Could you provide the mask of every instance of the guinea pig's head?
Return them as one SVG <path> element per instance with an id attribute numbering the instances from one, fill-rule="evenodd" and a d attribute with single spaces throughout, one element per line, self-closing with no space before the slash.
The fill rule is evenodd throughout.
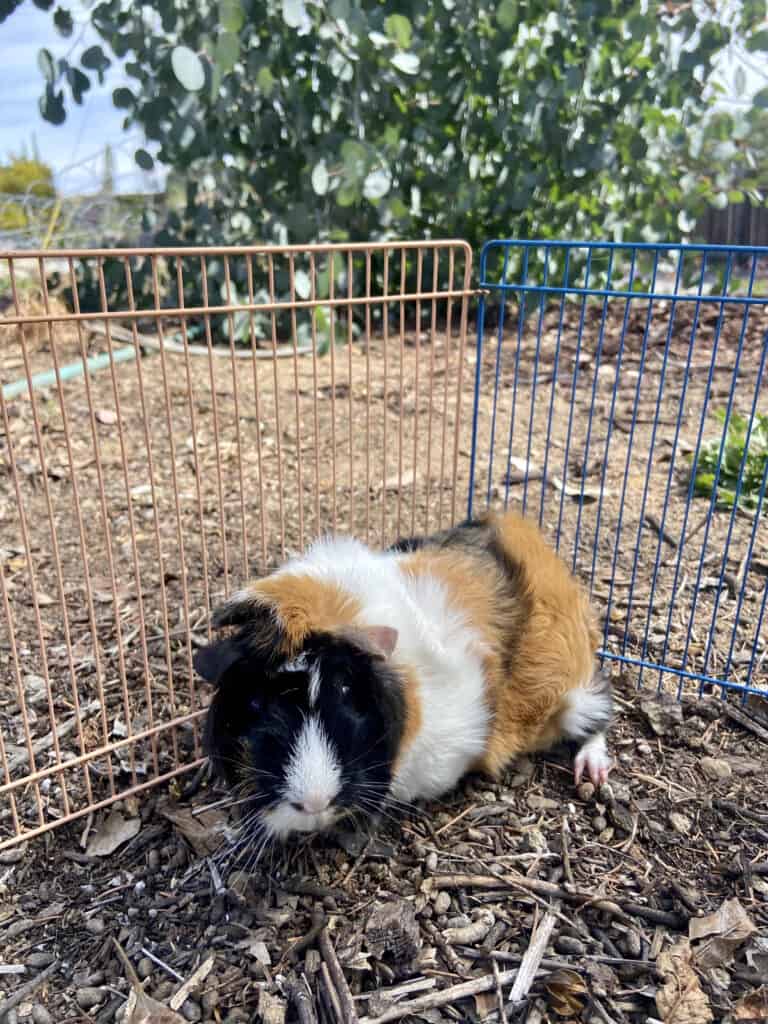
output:
<path id="1" fill-rule="evenodd" d="M 206 747 L 214 769 L 242 800 L 245 814 L 255 814 L 266 833 L 282 839 L 291 833 L 323 830 L 351 812 L 376 813 L 385 801 L 405 724 L 405 702 L 401 677 L 389 660 L 397 641 L 397 632 L 385 626 L 338 633 L 309 633 L 299 653 L 285 658 L 266 658 L 254 652 L 243 638 L 226 639 L 202 649 L 194 662 L 200 675 L 216 684 L 206 724 Z"/>

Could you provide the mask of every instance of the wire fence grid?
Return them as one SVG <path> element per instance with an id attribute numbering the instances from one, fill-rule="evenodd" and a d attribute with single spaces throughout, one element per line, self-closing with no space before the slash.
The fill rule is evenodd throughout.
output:
<path id="1" fill-rule="evenodd" d="M 687 681 L 701 691 L 706 687 L 768 695 L 766 628 L 768 519 L 764 513 L 768 470 L 768 389 L 765 381 L 768 334 L 768 248 L 500 241 L 487 244 L 480 259 L 480 299 L 470 506 L 516 503 L 540 522 L 569 564 L 586 579 L 604 620 L 602 655 L 636 669 L 641 683 L 649 670 L 660 688 L 671 684 L 678 697 Z M 742 443 L 734 443 L 723 423 L 740 424 Z M 712 469 L 701 472 L 705 455 Z"/>
<path id="2" fill-rule="evenodd" d="M 201 762 L 200 718 L 206 704 L 192 671 L 193 647 L 207 641 L 209 609 L 248 577 L 265 571 L 327 529 L 351 531 L 376 544 L 446 525 L 457 516 L 461 477 L 467 484 L 471 393 L 465 386 L 466 328 L 472 251 L 462 242 L 408 242 L 396 244 L 207 250 L 67 252 L 2 255 L 0 270 L 12 300 L 1 322 L 3 466 L 0 488 L 2 518 L 0 742 L 0 846 L 35 834 L 176 775 Z M 77 267 L 85 258 L 99 282 L 104 305 L 99 313 L 80 309 Z M 116 308 L 107 301 L 104 266 L 118 261 L 130 301 Z M 49 262 L 73 291 L 72 312 L 49 289 Z M 209 288 L 209 272 L 223 268 L 226 282 L 246 281 L 239 295 Z M 206 299 L 203 306 L 185 308 L 186 276 L 194 272 Z M 152 290 L 137 297 L 132 284 L 137 267 L 149 264 Z M 251 327 L 237 343 L 236 319 Z M 256 328 L 266 315 L 267 337 Z"/>
<path id="3" fill-rule="evenodd" d="M 0 292 L 10 297 L 0 324 L 2 446 L 0 568 L 0 849 L 201 765 L 201 721 L 208 695 L 191 670 L 193 649 L 209 639 L 209 609 L 250 577 L 265 572 L 325 530 L 348 531 L 375 545 L 446 526 L 483 507 L 514 504 L 535 517 L 586 581 L 605 620 L 604 653 L 678 691 L 685 684 L 766 692 L 766 471 L 743 502 L 746 460 L 731 469 L 737 498 L 730 510 L 692 489 L 691 465 L 723 432 L 715 412 L 738 412 L 752 424 L 764 408 L 766 251 L 494 241 L 481 255 L 479 290 L 472 285 L 472 249 L 462 241 L 417 241 L 339 246 L 0 252 Z"/>

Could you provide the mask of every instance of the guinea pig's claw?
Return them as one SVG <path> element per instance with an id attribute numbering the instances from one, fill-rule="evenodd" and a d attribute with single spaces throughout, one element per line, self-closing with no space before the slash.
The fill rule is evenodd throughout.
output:
<path id="1" fill-rule="evenodd" d="M 607 781 L 612 764 L 606 745 L 605 738 L 602 734 L 598 734 L 586 742 L 577 753 L 574 762 L 574 773 L 575 785 L 579 784 L 583 775 L 585 768 L 593 784 L 598 787 Z"/>

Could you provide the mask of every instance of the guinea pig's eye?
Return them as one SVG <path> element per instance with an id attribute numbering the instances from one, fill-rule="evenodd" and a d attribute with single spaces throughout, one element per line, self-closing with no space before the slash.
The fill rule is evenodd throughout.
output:
<path id="1" fill-rule="evenodd" d="M 340 682 L 337 684 L 339 696 L 343 698 L 349 697 L 350 690 L 350 686 L 345 682 Z"/>
<path id="2" fill-rule="evenodd" d="M 250 699 L 248 707 L 250 712 L 254 714 L 258 714 L 262 711 L 263 707 L 263 700 L 259 697 L 254 697 Z"/>

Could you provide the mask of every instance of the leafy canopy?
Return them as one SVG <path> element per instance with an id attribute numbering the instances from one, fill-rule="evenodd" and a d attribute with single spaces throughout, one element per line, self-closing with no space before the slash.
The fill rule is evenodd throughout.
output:
<path id="1" fill-rule="evenodd" d="M 44 79 L 41 112 L 52 123 L 63 123 L 69 103 L 80 103 L 94 79 L 102 80 L 114 57 L 124 58 L 130 85 L 114 89 L 113 101 L 125 114 L 125 127 L 141 127 L 185 197 L 156 235 L 159 243 L 299 242 L 436 235 L 464 237 L 474 245 L 492 236 L 675 238 L 690 232 L 700 211 L 724 188 L 710 167 L 697 166 L 714 60 L 735 32 L 758 58 L 768 47 L 764 2 L 659 4 L 621 0 L 564 0 L 556 5 L 535 0 L 440 0 L 426 5 L 392 0 L 160 0 L 151 6 L 104 0 L 91 9 L 92 25 L 104 42 L 63 58 L 42 49 L 39 62 Z M 65 2 L 51 14 L 63 38 L 70 37 L 73 23 Z M 154 157 L 143 147 L 135 153 L 139 167 L 151 169 Z M 0 20 L 17 6 L 17 0 L 0 0 Z M 53 0 L 35 0 L 37 6 L 53 10 Z"/>

